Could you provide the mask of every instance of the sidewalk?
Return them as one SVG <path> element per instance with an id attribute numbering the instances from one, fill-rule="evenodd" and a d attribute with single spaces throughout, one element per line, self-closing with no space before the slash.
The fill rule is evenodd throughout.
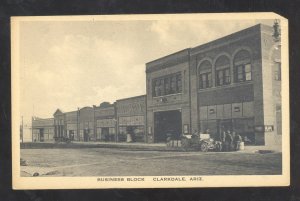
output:
<path id="1" fill-rule="evenodd" d="M 21 148 L 37 149 L 50 148 L 105 148 L 115 148 L 132 150 L 151 151 L 183 151 L 180 145 L 180 143 L 174 142 L 174 146 L 169 145 L 168 147 L 166 143 L 142 143 L 112 142 L 77 142 L 73 141 L 73 142 L 69 144 L 63 143 L 56 143 L 52 142 L 48 143 L 44 142 L 26 143 L 21 144 Z M 265 153 L 282 152 L 280 147 L 257 146 L 246 146 L 245 145 L 244 150 L 241 150 L 236 152 L 243 153 L 259 153 L 263 154 Z"/>
<path id="2" fill-rule="evenodd" d="M 91 141 L 87 142 L 78 141 L 74 141 L 71 143 L 78 144 L 84 144 L 101 145 L 106 145 L 117 146 L 115 145 L 122 146 L 131 146 L 133 147 L 138 146 L 155 147 L 164 147 L 167 145 L 164 143 L 147 143 L 133 142 L 129 143 L 125 142 L 101 142 L 99 141 L 95 142 Z"/>
<path id="3" fill-rule="evenodd" d="M 179 141 L 178 145 L 176 141 L 175 141 L 173 146 L 169 146 L 168 147 L 166 143 L 142 143 L 136 142 L 132 143 L 122 142 L 72 142 L 75 144 L 83 144 L 98 145 L 109 148 L 134 148 L 143 149 L 143 148 L 148 150 L 152 148 L 154 150 L 158 150 L 156 149 L 163 150 L 161 149 L 168 150 L 181 150 L 181 144 Z M 281 147 L 275 146 L 269 147 L 271 146 L 264 146 L 246 145 L 243 150 L 238 151 L 238 152 L 251 153 L 265 153 L 278 152 L 282 152 Z"/>
<path id="4" fill-rule="evenodd" d="M 71 142 L 74 144 L 81 146 L 85 146 L 89 147 L 90 146 L 94 146 L 100 148 L 117 148 L 124 149 L 139 150 L 143 150 L 162 151 L 167 151 L 177 150 L 181 148 L 179 147 L 169 147 L 164 143 L 147 143 L 133 142 L 129 143 L 125 142 Z"/>

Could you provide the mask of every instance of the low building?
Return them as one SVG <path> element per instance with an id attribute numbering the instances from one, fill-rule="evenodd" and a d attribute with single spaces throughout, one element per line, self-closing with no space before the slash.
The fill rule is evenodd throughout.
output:
<path id="1" fill-rule="evenodd" d="M 146 118 L 146 99 L 145 95 L 141 95 L 143 96 L 139 96 L 118 100 L 116 102 L 116 113 L 118 128 L 118 137 L 117 141 L 120 142 L 126 141 L 127 135 L 128 134 L 130 134 L 133 142 L 146 142 L 145 130 Z"/>
<path id="2" fill-rule="evenodd" d="M 64 113 L 65 117 L 64 116 L 65 125 L 64 129 L 67 137 L 68 137 L 72 140 L 79 141 L 80 138 L 79 134 L 78 117 L 78 111 L 70 111 L 72 112 L 68 112 Z"/>
<path id="3" fill-rule="evenodd" d="M 99 106 L 99 107 L 94 106 L 94 111 L 96 136 L 96 140 L 99 141 L 106 141 L 115 142 L 117 139 L 117 127 L 116 114 L 115 105 L 109 105 L 111 106 L 103 107 Z"/>
<path id="4" fill-rule="evenodd" d="M 94 123 L 95 123 L 94 118 L 94 111 L 93 107 L 83 107 L 78 110 L 78 114 L 79 134 L 79 141 L 95 141 Z"/>
<path id="5" fill-rule="evenodd" d="M 32 141 L 35 142 L 50 142 L 54 140 L 54 119 L 52 118 L 48 118 L 44 119 L 36 117 L 33 117 L 32 120 Z"/>

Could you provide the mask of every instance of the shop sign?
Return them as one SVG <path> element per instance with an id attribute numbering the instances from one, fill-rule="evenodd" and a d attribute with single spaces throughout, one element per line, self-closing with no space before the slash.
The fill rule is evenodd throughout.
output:
<path id="1" fill-rule="evenodd" d="M 121 104 L 121 102 L 118 106 L 118 111 L 117 109 L 118 114 L 143 114 L 145 110 L 145 102 L 141 101 L 139 102 L 131 103 L 127 103 Z"/>
<path id="2" fill-rule="evenodd" d="M 96 116 L 113 116 L 115 112 L 113 107 L 111 108 L 99 109 L 99 110 L 95 112 Z"/>
<path id="3" fill-rule="evenodd" d="M 263 125 L 259 126 L 255 126 L 255 131 L 258 132 L 270 132 L 274 131 L 274 126 L 272 125 Z"/>
<path id="4" fill-rule="evenodd" d="M 240 107 L 234 107 L 234 112 L 240 112 Z"/>
<path id="5" fill-rule="evenodd" d="M 97 127 L 114 127 L 115 125 L 115 120 L 113 119 L 99 119 L 101 120 L 97 120 Z"/>
<path id="6" fill-rule="evenodd" d="M 122 126 L 127 126 L 140 125 L 144 125 L 144 116 L 132 116 L 128 117 L 119 117 L 119 125 Z"/>
<path id="7" fill-rule="evenodd" d="M 214 114 L 215 112 L 216 111 L 212 108 L 210 109 L 209 110 L 209 114 Z"/>

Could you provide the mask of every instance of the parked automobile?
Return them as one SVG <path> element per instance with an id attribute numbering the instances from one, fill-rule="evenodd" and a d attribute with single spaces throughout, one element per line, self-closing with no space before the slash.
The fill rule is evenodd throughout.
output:
<path id="1" fill-rule="evenodd" d="M 191 134 L 183 135 L 181 139 L 181 147 L 185 150 L 199 150 L 203 152 L 207 152 L 208 150 L 221 151 L 222 147 L 222 143 L 219 141 L 217 141 L 210 137 L 210 134 L 194 133 L 196 134 Z"/>
<path id="2" fill-rule="evenodd" d="M 64 143 L 68 144 L 71 143 L 71 139 L 65 136 L 63 137 L 54 137 L 55 142 L 58 143 Z"/>

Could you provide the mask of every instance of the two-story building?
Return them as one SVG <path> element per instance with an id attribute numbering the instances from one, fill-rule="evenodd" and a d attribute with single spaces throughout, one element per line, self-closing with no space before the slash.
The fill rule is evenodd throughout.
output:
<path id="1" fill-rule="evenodd" d="M 250 144 L 265 145 L 280 144 L 281 138 L 281 63 L 280 50 L 272 36 L 273 28 L 260 24 L 202 45 L 184 50 L 150 62 L 146 64 L 147 120 L 148 135 L 151 136 L 149 142 L 165 142 L 168 133 L 174 133 L 176 137 L 186 133 L 203 132 L 209 129 L 213 137 L 217 139 L 221 139 L 221 133 L 228 130 L 241 134 L 244 140 Z"/>

